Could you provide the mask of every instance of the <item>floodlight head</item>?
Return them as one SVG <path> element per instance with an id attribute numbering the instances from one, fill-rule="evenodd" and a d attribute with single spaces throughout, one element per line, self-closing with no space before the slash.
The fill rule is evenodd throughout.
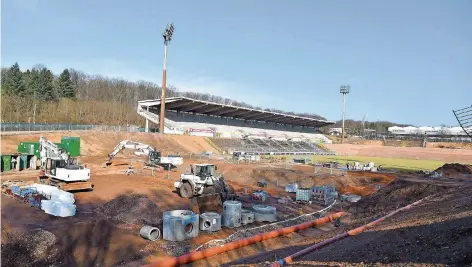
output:
<path id="1" fill-rule="evenodd" d="M 348 94 L 350 89 L 350 86 L 348 85 L 342 85 L 340 88 L 340 93 L 343 94 Z"/>
<path id="2" fill-rule="evenodd" d="M 164 42 L 166 44 L 170 42 L 171 41 L 174 30 L 174 26 L 173 23 L 169 23 L 171 24 L 167 24 L 166 28 L 163 34 Z"/>

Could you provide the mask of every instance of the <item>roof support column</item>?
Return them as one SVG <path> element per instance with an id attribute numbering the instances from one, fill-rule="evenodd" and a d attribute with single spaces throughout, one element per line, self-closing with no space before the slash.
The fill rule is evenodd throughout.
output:
<path id="1" fill-rule="evenodd" d="M 149 132 L 149 121 L 146 117 L 145 132 Z M 149 112 L 149 106 L 147 106 L 147 112 Z"/>

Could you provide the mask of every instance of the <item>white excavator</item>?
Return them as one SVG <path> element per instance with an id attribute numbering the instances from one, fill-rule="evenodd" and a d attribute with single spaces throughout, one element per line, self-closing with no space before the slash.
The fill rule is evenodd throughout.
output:
<path id="1" fill-rule="evenodd" d="M 69 154 L 52 142 L 41 136 L 40 139 L 40 149 L 41 173 L 39 179 L 39 183 L 55 186 L 65 191 L 92 190 L 94 185 L 90 181 L 90 169 L 87 168 L 78 164 L 76 159 L 70 158 Z"/>
<path id="2" fill-rule="evenodd" d="M 145 165 L 152 167 L 161 167 L 166 170 L 170 170 L 178 167 L 183 164 L 183 159 L 181 156 L 175 155 L 164 157 L 161 156 L 161 152 L 158 151 L 153 147 L 149 145 L 129 140 L 123 140 L 116 146 L 110 154 L 108 154 L 107 161 L 105 164 L 105 167 L 112 164 L 112 159 L 124 149 L 130 149 L 135 150 L 135 155 L 142 156 L 146 156 L 149 158 Z"/>

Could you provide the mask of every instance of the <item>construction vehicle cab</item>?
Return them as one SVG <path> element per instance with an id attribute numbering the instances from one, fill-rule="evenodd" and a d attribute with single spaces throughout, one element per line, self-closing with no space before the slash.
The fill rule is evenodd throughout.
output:
<path id="1" fill-rule="evenodd" d="M 202 179 L 207 179 L 213 177 L 217 168 L 215 165 L 209 164 L 196 164 L 192 166 L 191 167 L 191 173 L 194 174 Z"/>
<path id="2" fill-rule="evenodd" d="M 67 161 L 61 158 L 47 158 L 45 163 L 44 170 L 45 175 L 50 176 L 54 178 L 59 177 L 63 180 L 68 182 L 77 181 L 87 181 L 90 177 L 90 169 L 87 169 L 82 166 L 77 165 L 76 159 L 69 158 Z"/>
<path id="3" fill-rule="evenodd" d="M 233 195 L 234 195 L 234 191 L 225 181 L 223 176 L 216 174 L 217 167 L 213 164 L 195 164 L 191 166 L 190 173 L 181 174 L 180 181 L 174 183 L 175 188 L 179 193 L 181 197 L 186 198 L 191 198 L 195 196 L 199 196 L 213 194 L 222 194 L 222 200 L 224 201 Z"/>
<path id="4" fill-rule="evenodd" d="M 178 155 L 163 157 L 160 151 L 155 151 L 157 149 L 147 144 L 137 142 L 130 140 L 124 140 L 120 142 L 108 156 L 104 167 L 108 166 L 112 164 L 112 159 L 118 154 L 125 149 L 130 149 L 135 150 L 134 154 L 140 156 L 147 156 L 148 160 L 145 164 L 150 167 L 155 167 L 164 168 L 164 170 L 169 170 L 174 169 L 183 164 L 183 158 Z"/>
<path id="5" fill-rule="evenodd" d="M 93 185 L 90 181 L 90 169 L 79 165 L 76 159 L 70 158 L 68 153 L 42 136 L 40 138 L 40 149 L 41 169 L 41 173 L 39 177 L 39 182 L 55 186 L 65 191 L 88 190 L 93 189 Z"/>
<path id="6" fill-rule="evenodd" d="M 159 151 L 150 151 L 148 156 L 151 163 L 152 162 L 160 162 L 161 158 L 161 152 Z"/>

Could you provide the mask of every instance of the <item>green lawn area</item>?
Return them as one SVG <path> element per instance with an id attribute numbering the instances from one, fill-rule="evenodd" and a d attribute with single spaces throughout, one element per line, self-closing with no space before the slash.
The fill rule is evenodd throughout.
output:
<path id="1" fill-rule="evenodd" d="M 313 162 L 322 161 L 337 161 L 343 164 L 348 162 L 352 163 L 356 161 L 361 164 L 365 164 L 369 162 L 374 162 L 376 166 L 382 165 L 381 168 L 395 169 L 400 171 L 417 170 L 434 170 L 445 164 L 443 161 L 427 160 L 403 159 L 390 158 L 372 157 L 350 156 L 307 156 L 311 158 Z M 293 158 L 293 156 L 276 156 L 279 157 Z M 296 156 L 298 158 L 302 158 L 306 156 Z"/>

